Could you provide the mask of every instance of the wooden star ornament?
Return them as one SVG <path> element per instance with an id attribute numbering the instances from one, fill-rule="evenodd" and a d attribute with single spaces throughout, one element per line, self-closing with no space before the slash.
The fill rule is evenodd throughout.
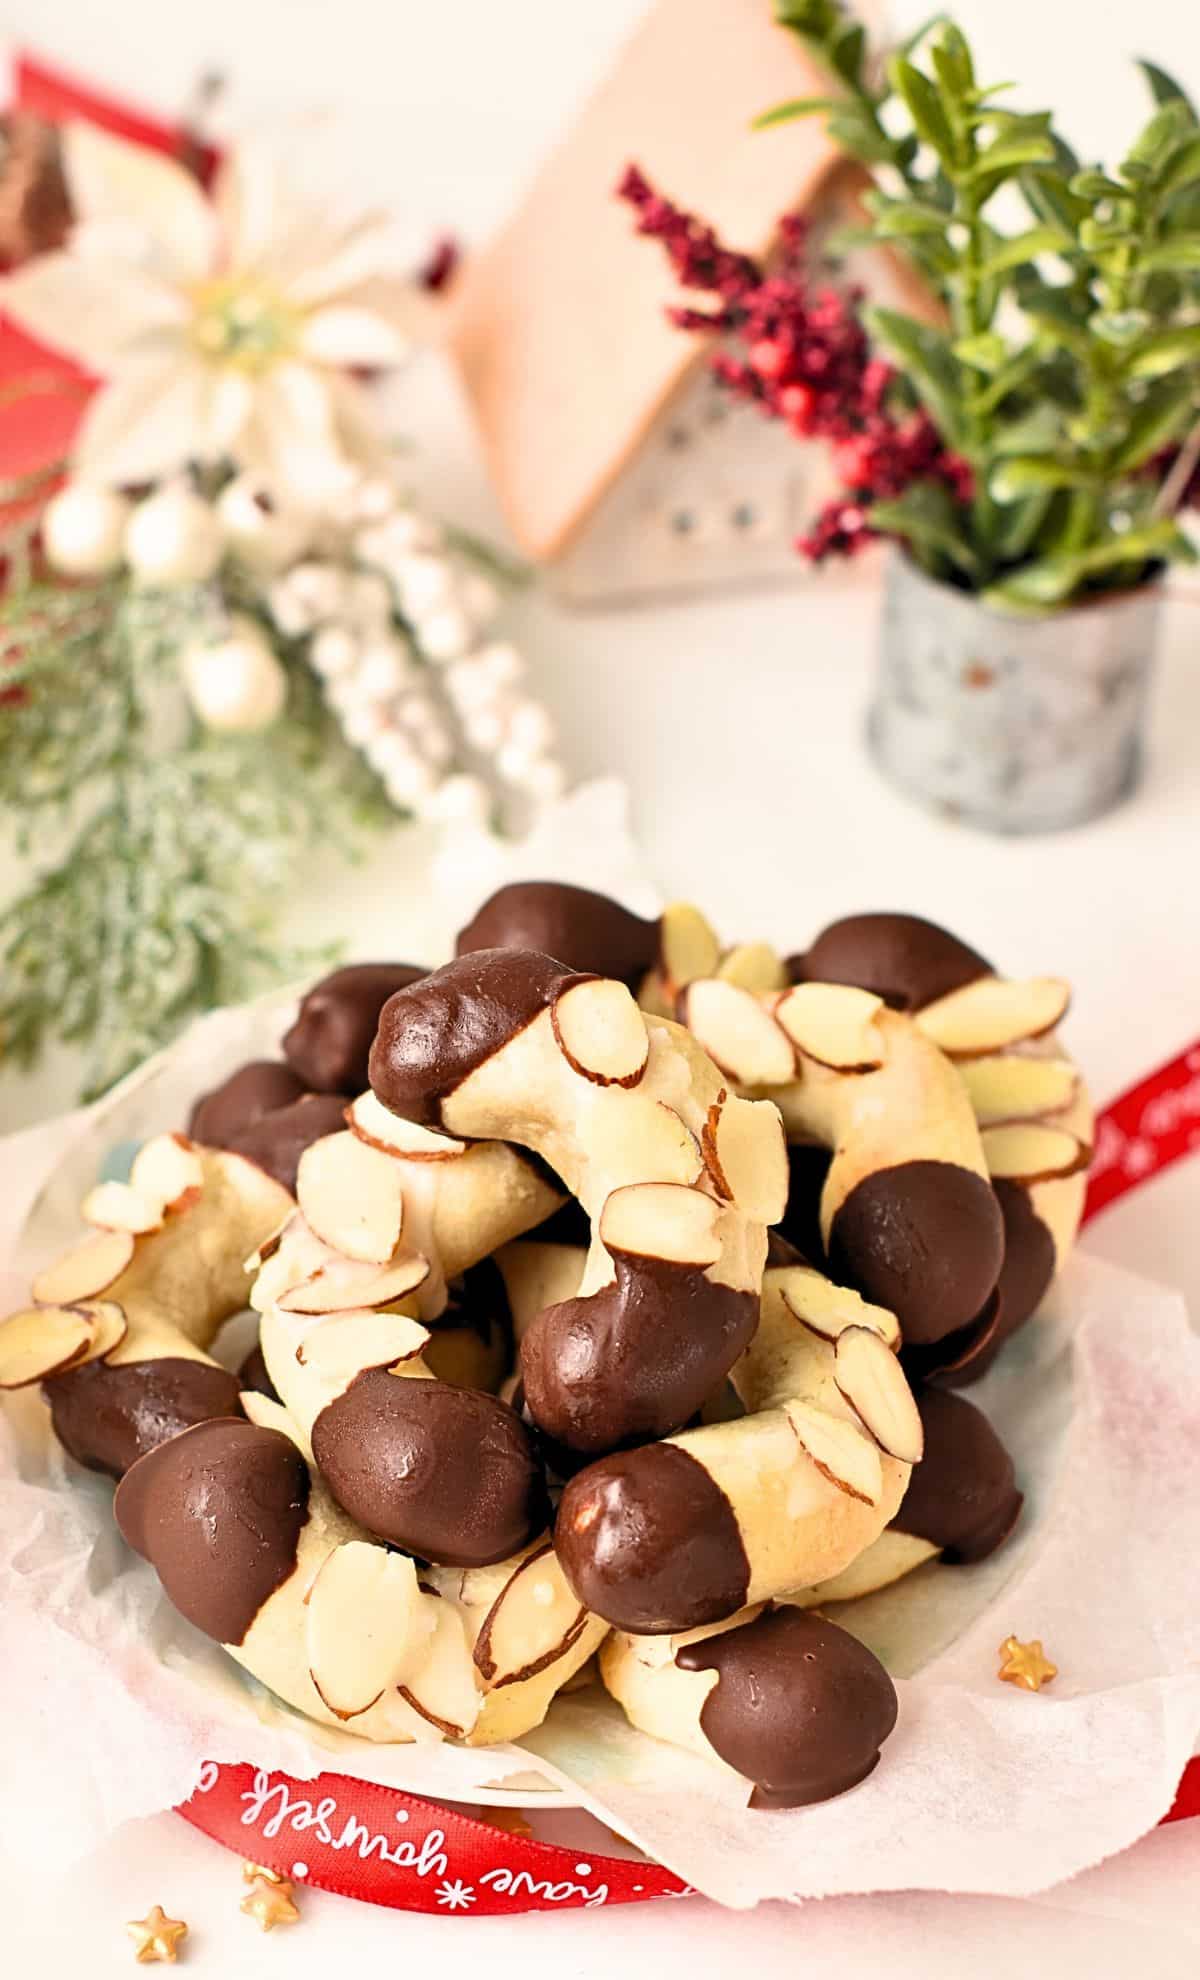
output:
<path id="1" fill-rule="evenodd" d="M 242 1861 L 242 1876 L 245 1883 L 252 1885 L 258 1880 L 274 1884 L 284 1884 L 289 1882 L 283 1874 L 263 1865 L 247 1860 Z"/>
<path id="2" fill-rule="evenodd" d="M 1010 1634 L 1001 1645 L 998 1652 L 1001 1662 L 998 1676 L 1002 1680 L 1036 1693 L 1058 1675 L 1057 1666 L 1044 1656 L 1042 1643 L 1038 1638 L 1023 1643 Z"/>
<path id="3" fill-rule="evenodd" d="M 269 1932 L 279 1925 L 289 1925 L 300 1921 L 301 1913 L 293 1898 L 293 1885 L 284 1879 L 264 1875 L 255 1875 L 240 1906 L 242 1912 L 254 1918 L 264 1932 Z"/>
<path id="4" fill-rule="evenodd" d="M 188 1927 L 184 1921 L 169 1918 L 157 1903 L 151 1909 L 144 1919 L 127 1922 L 125 1929 L 133 1944 L 135 1959 L 140 1963 L 176 1963 L 178 1943 L 187 1935 Z"/>

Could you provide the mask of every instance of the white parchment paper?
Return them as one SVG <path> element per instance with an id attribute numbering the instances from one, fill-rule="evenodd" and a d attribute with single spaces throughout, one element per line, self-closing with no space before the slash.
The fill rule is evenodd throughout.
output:
<path id="1" fill-rule="evenodd" d="M 123 1547 L 110 1518 L 110 1487 L 58 1453 L 39 1397 L 25 1393 L 0 1412 L 0 1667 L 6 1711 L 0 1762 L 0 1849 L 34 1859 L 50 1833 L 63 1860 L 87 1851 L 122 1822 L 184 1800 L 203 1760 L 250 1762 L 305 1778 L 329 1769 L 448 1799 L 585 1804 L 705 1893 L 736 1907 L 775 1897 L 921 1888 L 1017 1895 L 1043 1889 L 1125 1847 L 1160 1820 L 1200 1734 L 1200 1349 L 1177 1295 L 1081 1256 L 974 1395 L 1013 1451 L 1028 1504 L 1015 1542 L 975 1569 L 928 1566 L 893 1589 L 833 1612 L 881 1654 L 900 1683 L 901 1721 L 871 1779 L 839 1801 L 784 1814 L 751 1813 L 729 1775 L 632 1731 L 613 1704 L 591 1690 L 557 1702 L 545 1726 L 518 1746 L 470 1752 L 449 1746 L 382 1748 L 311 1725 L 275 1701 L 170 1609 L 151 1570 Z M 98 1172 L 119 1170 L 132 1142 L 182 1121 L 192 1097 L 247 1057 L 273 1049 L 293 1002 L 276 996 L 240 1011 L 215 1013 L 96 1108 L 0 1143 L 0 1311 L 22 1300 L 29 1270 L 76 1236 L 78 1200 Z M 445 848 L 419 900 L 397 902 L 394 929 L 372 931 L 371 949 L 437 962 L 454 930 L 502 879 L 552 876 L 608 888 L 645 911 L 654 895 L 625 825 L 623 793 L 610 783 L 577 793 L 519 850 L 465 837 Z M 1038 1696 L 997 1682 L 997 1646 L 1007 1634 L 1042 1638 L 1061 1675 Z"/>

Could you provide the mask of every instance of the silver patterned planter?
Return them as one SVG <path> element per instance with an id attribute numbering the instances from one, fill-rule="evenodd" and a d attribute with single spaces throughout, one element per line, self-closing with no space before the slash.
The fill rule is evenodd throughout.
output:
<path id="1" fill-rule="evenodd" d="M 894 551 L 889 558 L 881 656 L 867 731 L 873 755 L 886 776 L 912 795 L 961 820 L 998 833 L 1042 833 L 1078 824 L 1113 807 L 1134 788 L 1140 774 L 1145 710 L 1157 639 L 1161 583 L 1036 618 L 988 610 L 970 595 L 931 580 L 908 558 Z"/>

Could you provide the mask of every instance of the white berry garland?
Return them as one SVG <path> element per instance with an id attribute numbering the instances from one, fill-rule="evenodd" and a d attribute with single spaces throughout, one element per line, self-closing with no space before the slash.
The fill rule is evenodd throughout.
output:
<path id="1" fill-rule="evenodd" d="M 143 588 L 220 583 L 226 562 L 238 570 L 237 602 L 258 607 L 283 641 L 300 642 L 340 728 L 379 776 L 392 804 L 425 817 L 483 824 L 508 811 L 514 798 L 525 812 L 555 800 L 567 786 L 552 719 L 525 687 L 526 663 L 515 647 L 492 636 L 501 601 L 497 588 L 387 476 L 366 476 L 336 517 L 290 507 L 256 476 L 239 473 L 210 501 L 183 478 L 161 485 L 134 504 L 116 492 L 72 481 L 55 497 L 44 518 L 43 539 L 48 561 L 66 576 L 95 576 L 125 568 Z M 225 634 L 189 647 L 179 659 L 183 685 L 197 717 L 214 730 L 249 732 L 268 727 L 285 708 L 286 674 L 261 623 L 230 604 Z"/>
<path id="2" fill-rule="evenodd" d="M 450 547 L 441 526 L 403 500 L 398 489 L 375 478 L 361 488 L 349 523 L 322 556 L 308 556 L 273 581 L 267 606 L 278 629 L 290 637 L 307 636 L 310 662 L 323 681 L 326 697 L 349 740 L 366 755 L 396 806 L 438 818 L 486 820 L 510 793 L 537 807 L 562 794 L 567 775 L 556 755 L 554 726 L 546 710 L 522 691 L 526 665 L 515 648 L 490 638 L 500 601 L 496 586 Z"/>

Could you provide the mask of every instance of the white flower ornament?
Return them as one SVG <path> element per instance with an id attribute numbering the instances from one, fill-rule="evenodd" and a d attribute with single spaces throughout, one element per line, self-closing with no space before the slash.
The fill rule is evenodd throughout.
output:
<path id="1" fill-rule="evenodd" d="M 0 282 L 0 305 L 28 331 L 105 380 L 84 414 L 73 455 L 79 473 L 109 485 L 155 481 L 192 461 L 231 461 L 312 502 L 334 498 L 382 456 L 369 403 L 346 370 L 395 366 L 432 319 L 431 305 L 411 280 L 388 274 L 389 234 L 383 216 L 367 215 L 341 225 L 291 199 L 277 161 L 250 145 L 230 152 L 219 168 L 210 197 L 177 162 L 81 123 L 63 130 L 64 159 L 76 224 L 64 249 L 34 258 Z"/>

